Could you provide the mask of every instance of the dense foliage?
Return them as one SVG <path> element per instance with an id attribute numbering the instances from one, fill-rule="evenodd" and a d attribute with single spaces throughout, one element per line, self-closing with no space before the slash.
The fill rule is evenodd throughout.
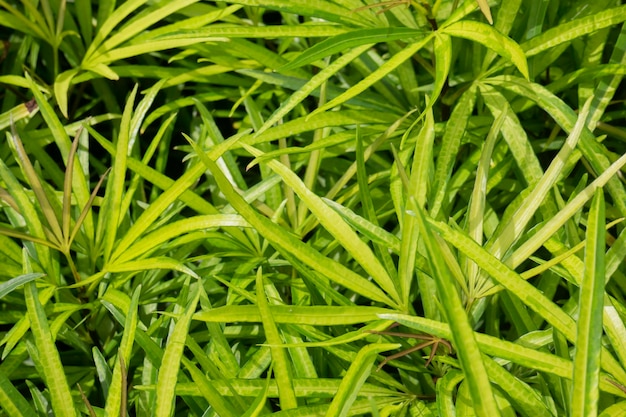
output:
<path id="1" fill-rule="evenodd" d="M 189 0 L 0 0 L 0 154 L 0 416 L 337 416 L 626 416 L 626 231 L 625 144 L 626 5 L 616 0 L 511 0 L 488 3 L 484 0 L 237 0 L 215 1 Z"/>

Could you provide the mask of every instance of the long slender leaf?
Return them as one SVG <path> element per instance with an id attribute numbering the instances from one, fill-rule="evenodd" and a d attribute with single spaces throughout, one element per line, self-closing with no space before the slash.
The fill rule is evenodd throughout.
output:
<path id="1" fill-rule="evenodd" d="M 30 273 L 18 276 L 0 284 L 0 299 L 2 298 L 16 289 L 21 286 L 44 276 L 44 274 L 40 273 Z"/>
<path id="2" fill-rule="evenodd" d="M 11 417 L 35 417 L 37 414 L 30 404 L 11 382 L 9 378 L 2 372 L 0 372 L 0 407 Z"/>
<path id="3" fill-rule="evenodd" d="M 587 227 L 585 258 L 585 271 L 579 298 L 579 314 L 575 350 L 572 401 L 573 416 L 581 416 L 596 415 L 598 411 L 599 394 L 598 385 L 599 380 L 604 296 L 605 268 L 604 258 L 605 232 L 604 226 L 605 216 L 604 196 L 601 190 L 596 190 L 591 205 Z"/>
<path id="4" fill-rule="evenodd" d="M 371 28 L 352 31 L 335 36 L 318 43 L 301 54 L 295 59 L 278 69 L 278 71 L 284 71 L 300 67 L 336 53 L 361 46 L 370 45 L 380 42 L 390 42 L 396 40 L 408 40 L 415 37 L 422 37 L 425 32 L 415 29 L 398 27 L 400 28 Z"/>
<path id="5" fill-rule="evenodd" d="M 256 282 L 257 304 L 267 339 L 267 343 L 269 343 L 272 355 L 273 367 L 278 388 L 280 404 L 283 410 L 295 409 L 298 406 L 292 380 L 293 376 L 292 364 L 288 359 L 285 350 L 281 348 L 282 341 L 267 300 L 264 288 L 262 270 L 258 269 L 256 277 Z"/>
<path id="6" fill-rule="evenodd" d="M 477 414 L 481 416 L 500 416 L 499 410 L 496 404 L 486 371 L 472 330 L 450 271 L 444 261 L 439 246 L 443 243 L 433 235 L 421 209 L 415 203 L 407 207 L 415 211 L 421 234 L 428 252 L 432 275 L 435 280 L 446 317 L 452 330 L 452 340 L 463 368 L 463 373 L 468 383 L 471 396 Z"/>
<path id="7" fill-rule="evenodd" d="M 126 404 L 122 403 L 127 394 L 124 388 L 126 384 L 127 375 L 122 368 L 122 366 L 127 367 L 130 362 L 136 331 L 138 320 L 138 314 L 137 310 L 142 287 L 138 286 L 132 295 L 132 298 L 126 312 L 126 317 L 124 323 L 124 331 L 118 352 L 109 389 L 109 393 L 104 410 L 105 417 L 118 417 L 122 408 L 126 409 Z"/>
<path id="8" fill-rule="evenodd" d="M 520 46 L 509 38 L 502 35 L 492 27 L 479 22 L 463 20 L 442 28 L 443 32 L 449 35 L 463 38 L 478 42 L 491 49 L 512 62 L 527 80 L 529 77 L 528 66 L 524 52 Z"/>
<path id="9" fill-rule="evenodd" d="M 173 330 L 168 339 L 167 345 L 164 352 L 157 380 L 156 405 L 154 412 L 156 417 L 168 417 L 172 414 L 175 395 L 175 389 L 181 364 L 181 360 L 189 327 L 199 299 L 199 293 L 197 290 L 195 295 L 189 302 L 184 311 L 176 323 Z"/>
<path id="10" fill-rule="evenodd" d="M 382 352 L 398 348 L 399 344 L 371 344 L 361 349 L 342 380 L 339 386 L 336 394 L 325 416 L 332 417 L 345 416 L 349 414 L 350 408 L 357 397 L 359 391 L 373 369 L 373 363 L 377 355 Z"/>
<path id="11" fill-rule="evenodd" d="M 31 329 L 40 358 L 46 384 L 50 393 L 52 403 L 56 415 L 63 416 L 74 417 L 78 415 L 76 411 L 67 379 L 63 371 L 63 366 L 51 332 L 49 323 L 44 310 L 38 299 L 38 291 L 35 283 L 31 281 L 25 287 L 25 299 L 28 310 L 28 315 L 31 325 Z"/>

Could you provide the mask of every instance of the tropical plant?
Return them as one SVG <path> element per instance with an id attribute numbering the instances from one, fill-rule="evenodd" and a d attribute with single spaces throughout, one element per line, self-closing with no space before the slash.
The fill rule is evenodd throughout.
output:
<path id="1" fill-rule="evenodd" d="M 626 5 L 616 0 L 512 1 L 326 0 L 128 1 L 0 0 L 0 128 L 7 139 L 0 147 L 0 415 L 13 416 L 319 416 L 453 416 L 617 416 L 626 414 L 626 218 L 624 97 Z"/>

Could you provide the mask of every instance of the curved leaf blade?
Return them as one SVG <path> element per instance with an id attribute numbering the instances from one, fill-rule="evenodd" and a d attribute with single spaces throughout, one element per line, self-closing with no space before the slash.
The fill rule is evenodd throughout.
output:
<path id="1" fill-rule="evenodd" d="M 445 27 L 441 29 L 441 32 L 453 36 L 463 38 L 477 42 L 496 52 L 510 61 L 514 64 L 526 79 L 529 79 L 529 75 L 528 64 L 523 50 L 519 45 L 509 37 L 503 35 L 492 27 L 483 23 L 467 20 L 463 20 Z"/>
<path id="2" fill-rule="evenodd" d="M 277 71 L 285 71 L 295 69 L 331 55 L 353 48 L 366 45 L 371 45 L 382 42 L 388 42 L 398 40 L 406 40 L 412 38 L 424 36 L 425 32 L 417 29 L 402 27 L 391 27 L 387 28 L 377 28 L 356 30 L 334 36 L 320 42 L 303 52 L 290 62 L 277 69 Z"/>

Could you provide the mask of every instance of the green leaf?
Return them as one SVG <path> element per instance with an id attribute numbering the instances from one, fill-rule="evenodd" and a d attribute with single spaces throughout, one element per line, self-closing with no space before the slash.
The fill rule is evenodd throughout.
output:
<path id="1" fill-rule="evenodd" d="M 49 40 L 46 24 L 41 24 L 41 14 L 35 9 L 31 8 L 30 11 L 32 14 L 32 20 L 10 4 L 3 1 L 2 5 L 9 13 L 3 12 L 5 11 L 0 12 L 0 23 L 5 26 L 21 31 L 29 35 L 33 35 L 43 40 Z"/>
<path id="2" fill-rule="evenodd" d="M 446 125 L 446 128 L 442 140 L 442 144 L 437 159 L 433 186 L 430 191 L 430 215 L 434 218 L 438 218 L 448 191 L 450 178 L 458 155 L 462 139 L 466 131 L 468 121 L 473 111 L 477 90 L 476 86 L 471 86 L 468 90 L 463 93 L 459 99 Z"/>
<path id="3" fill-rule="evenodd" d="M 600 417 L 624 417 L 626 414 L 626 403 L 625 401 L 621 401 L 608 407 L 605 409 L 603 411 L 599 416 Z"/>
<path id="4" fill-rule="evenodd" d="M 572 217 L 584 204 L 592 198 L 597 189 L 604 187 L 609 181 L 626 163 L 626 155 L 624 155 L 617 160 L 588 186 L 578 194 L 564 207 L 559 211 L 558 215 L 551 218 L 536 232 L 532 236 L 516 249 L 507 261 L 510 265 L 517 266 L 526 259 L 539 248 L 564 225 L 566 221 Z"/>
<path id="5" fill-rule="evenodd" d="M 127 161 L 129 169 L 137 173 L 143 178 L 149 181 L 162 190 L 167 190 L 171 188 L 175 181 L 158 171 L 144 163 L 130 156 Z M 217 214 L 217 211 L 209 202 L 202 198 L 187 187 L 175 187 L 178 191 L 182 191 L 182 195 L 179 196 L 180 200 L 198 212 L 205 214 Z M 101 145 L 113 156 L 117 155 L 115 148 L 112 144 L 90 127 L 87 128 L 97 141 Z M 189 170 L 189 176 L 193 176 L 195 182 L 202 174 L 202 165 L 197 165 Z"/>
<path id="6" fill-rule="evenodd" d="M 507 108 L 504 108 L 491 127 L 481 151 L 481 157 L 476 170 L 476 177 L 469 208 L 468 228 L 467 228 L 469 236 L 478 243 L 482 244 L 484 229 L 485 210 L 487 194 L 487 186 L 490 167 L 494 149 L 502 127 L 507 117 Z M 479 273 L 477 265 L 470 261 L 466 261 L 465 266 L 465 273 L 467 278 L 470 295 L 470 300 L 473 300 L 474 295 L 473 291 L 481 286 L 477 281 Z"/>
<path id="7" fill-rule="evenodd" d="M 120 132 L 117 139 L 116 148 L 116 153 L 106 190 L 106 196 L 100 219 L 101 232 L 104 236 L 104 255 L 107 260 L 112 258 L 111 254 L 114 250 L 114 246 L 119 248 L 119 245 L 115 245 L 116 238 L 118 235 L 118 229 L 122 219 L 121 207 L 125 186 L 127 166 L 127 158 L 129 153 L 130 131 L 130 126 L 134 103 L 138 88 L 136 84 L 127 100 L 122 117 L 120 128 Z"/>
<path id="8" fill-rule="evenodd" d="M 521 365 L 521 366 L 557 376 L 566 379 L 572 379 L 574 369 L 572 361 L 552 354 L 543 352 L 534 348 L 522 346 L 522 341 L 515 343 L 481 333 L 475 332 L 476 341 L 482 353 Z M 398 314 L 380 314 L 379 318 L 394 321 L 421 332 L 448 340 L 452 339 L 452 333 L 449 325 L 436 321 L 421 317 Z M 617 388 L 602 377 L 599 384 L 602 390 L 606 392 L 613 392 Z"/>
<path id="9" fill-rule="evenodd" d="M 294 93 L 285 101 L 281 105 L 258 130 L 257 134 L 261 133 L 279 121 L 279 120 L 300 103 L 314 90 L 338 72 L 342 68 L 358 57 L 358 56 L 367 51 L 373 44 L 366 44 L 366 45 L 358 47 L 346 53 L 312 77 L 304 86 Z"/>
<path id="10" fill-rule="evenodd" d="M 99 49 L 105 51 L 109 51 L 126 41 L 130 40 L 147 29 L 154 24 L 163 20 L 170 15 L 183 8 L 197 2 L 199 0 L 180 0 L 175 2 L 162 3 L 151 9 L 148 13 L 144 13 L 135 17 L 129 21 L 114 34 L 105 41 Z M 112 15 L 112 17 L 119 13 L 119 10 L 127 4 L 125 4 Z"/>
<path id="11" fill-rule="evenodd" d="M 544 201 L 546 197 L 559 178 L 562 176 L 563 169 L 570 155 L 574 150 L 580 138 L 588 117 L 591 99 L 588 99 L 580 113 L 576 124 L 558 154 L 553 159 L 550 165 L 541 178 L 533 187 L 529 194 L 521 203 L 509 222 L 505 223 L 491 242 L 489 251 L 497 257 L 502 259 L 510 247 L 521 235 L 526 228 L 531 219 Z"/>
<path id="12" fill-rule="evenodd" d="M 247 6 L 267 8 L 273 10 L 305 16 L 311 16 L 328 21 L 355 26 L 360 26 L 363 22 L 363 18 L 347 7 L 341 4 L 336 4 L 332 2 L 326 1 L 294 0 L 287 1 L 283 0 L 232 0 L 229 2 Z"/>
<path id="13" fill-rule="evenodd" d="M 95 63 L 93 64 L 84 66 L 84 69 L 108 79 L 115 81 L 120 79 L 119 75 L 108 66 L 102 63 Z M 111 60 L 115 59 L 110 55 L 107 56 Z"/>
<path id="14" fill-rule="evenodd" d="M 366 90 L 389 74 L 404 62 L 412 57 L 430 41 L 434 34 L 430 34 L 423 39 L 415 43 L 409 45 L 382 64 L 366 77 L 355 85 L 342 94 L 318 108 L 308 115 L 308 119 L 320 113 L 337 106 L 355 97 Z"/>
<path id="15" fill-rule="evenodd" d="M 90 45 L 85 54 L 83 61 L 87 63 L 91 60 L 93 56 L 104 41 L 118 24 L 137 9 L 147 2 L 147 0 L 131 0 L 124 3 L 106 18 L 105 22 L 99 22 L 99 29 L 93 41 Z"/>
<path id="16" fill-rule="evenodd" d="M 162 256 L 164 257 L 157 257 L 119 263 L 108 264 L 105 268 L 106 271 L 115 273 L 139 271 L 160 269 L 163 270 L 173 270 L 181 272 L 197 278 L 200 278 L 195 272 L 187 267 L 181 262 L 175 259 Z"/>
<path id="17" fill-rule="evenodd" d="M 217 390 L 212 382 L 202 371 L 197 368 L 195 364 L 186 358 L 185 356 L 181 356 L 181 360 L 187 370 L 192 378 L 194 387 L 198 389 L 200 395 L 204 397 L 220 416 L 229 417 L 234 417 L 238 416 L 237 412 L 233 408 L 226 397 Z M 178 391 L 181 391 L 179 387 L 186 383 L 178 382 L 176 384 Z"/>
<path id="18" fill-rule="evenodd" d="M 493 25 L 493 20 L 490 8 L 487 0 L 476 0 L 482 13 L 490 24 Z"/>
<path id="19" fill-rule="evenodd" d="M 331 306 L 296 306 L 272 305 L 269 306 L 274 322 L 282 324 L 296 324 L 320 326 L 346 325 L 378 320 L 378 314 L 390 314 L 393 310 L 378 307 L 358 306 L 349 307 Z M 198 312 L 193 319 L 210 322 L 262 322 L 262 316 L 257 306 L 251 305 L 234 305 L 214 308 L 209 311 Z"/>
<path id="20" fill-rule="evenodd" d="M 3 130 L 10 126 L 12 121 L 16 124 L 19 120 L 29 119 L 37 113 L 38 109 L 36 103 L 32 102 L 22 103 L 17 105 L 11 109 L 0 114 L 0 129 Z M 0 76 L 0 82 L 4 82 L 4 77 Z M 26 86 L 28 85 L 25 81 Z"/>
<path id="21" fill-rule="evenodd" d="M 21 140 L 17 134 L 14 124 L 12 125 L 11 140 L 16 153 L 16 159 L 19 161 L 21 170 L 29 183 L 34 194 L 39 207 L 45 218 L 48 228 L 50 228 L 52 233 L 48 237 L 51 242 L 58 247 L 61 247 L 63 239 L 61 227 L 59 220 L 50 200 L 28 156 Z"/>
<path id="22" fill-rule="evenodd" d="M 68 118 L 68 96 L 69 88 L 73 79 L 80 72 L 80 68 L 74 68 L 69 70 L 65 71 L 57 76 L 54 83 L 54 93 L 58 107 L 65 118 Z"/>
<path id="23" fill-rule="evenodd" d="M 598 411 L 599 392 L 598 388 L 600 369 L 600 359 L 602 344 L 605 271 L 604 257 L 605 253 L 605 208 L 603 191 L 599 188 L 595 193 L 592 201 L 587 224 L 584 277 L 579 292 L 579 315 L 578 319 L 574 361 L 573 390 L 571 396 L 573 416 L 578 417 L 597 415 Z"/>
<path id="24" fill-rule="evenodd" d="M 242 43 L 232 42 L 232 40 L 240 38 L 256 38 L 267 39 L 300 37 L 315 38 L 322 37 L 327 38 L 342 34 L 348 31 L 348 29 L 337 25 L 325 24 L 320 23 L 312 25 L 274 25 L 264 26 L 214 25 L 190 29 L 175 30 L 175 24 L 169 25 L 163 28 L 157 29 L 147 37 L 140 37 L 139 39 L 144 41 L 151 40 L 174 40 L 191 39 L 214 38 L 226 38 L 230 39 L 232 45 L 242 46 Z M 281 68 L 285 61 L 283 58 L 276 56 L 271 59 L 278 65 L 268 65 L 268 67 L 274 69 Z M 263 53 L 269 56 L 267 49 Z M 240 6 L 230 6 L 233 7 L 242 7 Z"/>
<path id="25" fill-rule="evenodd" d="M 256 275 L 256 300 L 267 342 L 270 346 L 272 357 L 273 368 L 278 388 L 279 398 L 281 409 L 285 410 L 294 409 L 298 407 L 293 385 L 293 374 L 292 363 L 289 361 L 285 351 L 281 346 L 283 342 L 280 335 L 267 300 L 264 288 L 262 270 L 263 269 L 259 268 Z"/>
<path id="26" fill-rule="evenodd" d="M 525 382 L 508 371 L 505 367 L 500 365 L 493 359 L 483 354 L 483 360 L 490 378 L 516 407 L 523 416 L 530 417 L 549 417 L 554 416 L 543 401 L 538 391 L 535 390 Z"/>
<path id="27" fill-rule="evenodd" d="M 46 275 L 42 273 L 29 273 L 15 277 L 11 279 L 0 284 L 0 299 L 1 299 L 8 294 L 10 294 L 12 291 L 21 286 L 44 276 Z"/>
<path id="28" fill-rule="evenodd" d="M 229 380 L 214 380 L 208 381 L 221 396 L 232 397 L 236 394 L 245 397 L 256 397 L 264 391 L 267 381 L 263 378 L 237 378 Z M 336 394 L 342 379 L 336 378 L 320 378 L 316 379 L 304 378 L 297 378 L 293 380 L 296 395 L 300 398 L 333 398 Z M 399 395 L 402 399 L 403 394 L 395 390 L 382 387 L 378 384 L 364 383 L 358 395 L 360 397 L 384 397 L 397 401 Z M 193 383 L 178 383 L 177 388 L 177 395 L 184 396 L 201 396 L 200 389 Z M 267 393 L 268 398 L 278 398 L 278 387 L 276 381 L 272 378 Z M 145 390 L 154 390 L 156 386 L 135 386 L 136 389 Z M 292 414 L 300 410 L 291 410 Z"/>
<path id="29" fill-rule="evenodd" d="M 194 297 L 190 300 L 185 309 L 176 322 L 173 330 L 169 336 L 167 342 L 159 370 L 157 381 L 156 402 L 154 413 L 155 417 L 168 417 L 172 414 L 175 397 L 175 390 L 178 380 L 178 375 L 185 346 L 185 340 L 188 334 L 190 324 L 198 302 L 200 292 L 196 290 Z"/>
<path id="30" fill-rule="evenodd" d="M 356 47 L 366 45 L 370 46 L 380 42 L 389 42 L 397 40 L 401 40 L 408 41 L 418 37 L 423 37 L 426 32 L 417 29 L 402 27 L 388 27 L 386 28 L 378 28 L 358 29 L 330 37 L 316 44 L 312 47 L 303 52 L 290 62 L 277 69 L 277 71 L 285 71 L 301 67 L 308 64 L 328 56 Z"/>
<path id="31" fill-rule="evenodd" d="M 576 113 L 566 104 L 562 100 L 540 85 L 513 76 L 500 76 L 490 78 L 489 82 L 528 98 L 534 102 L 551 116 L 565 131 L 570 132 L 573 128 L 577 119 Z M 578 147 L 597 175 L 604 173 L 609 167 L 610 163 L 606 155 L 607 149 L 587 130 L 583 130 Z M 626 190 L 616 177 L 608 182 L 607 188 L 614 201 L 615 205 L 623 216 L 626 216 Z"/>
<path id="32" fill-rule="evenodd" d="M 401 346 L 398 344 L 372 344 L 366 346 L 361 349 L 343 377 L 336 394 L 331 404 L 326 413 L 327 417 L 341 417 L 349 415 L 350 408 L 359 394 L 359 391 L 372 371 L 374 362 L 378 354 L 385 351 L 396 349 Z"/>
<path id="33" fill-rule="evenodd" d="M 9 417 L 37 417 L 37 414 L 29 403 L 13 384 L 4 372 L 0 372 L 0 402 L 2 409 L 6 412 Z"/>
<path id="34" fill-rule="evenodd" d="M 437 404 L 437 408 L 440 416 L 445 417 L 454 417 L 457 415 L 455 406 L 454 393 L 458 384 L 464 379 L 464 374 L 455 370 L 449 370 L 444 376 L 437 381 L 436 388 L 436 394 L 438 399 Z"/>
<path id="35" fill-rule="evenodd" d="M 433 90 L 426 107 L 422 114 L 426 114 L 431 110 L 435 103 L 439 98 L 442 91 L 447 83 L 452 61 L 452 43 L 450 38 L 447 34 L 437 32 L 434 38 L 434 46 L 433 44 L 435 59 L 435 79 L 433 85 Z"/>
<path id="36" fill-rule="evenodd" d="M 51 401 L 56 416 L 63 417 L 78 417 L 71 393 L 61 360 L 59 352 L 56 347 L 46 314 L 42 306 L 39 301 L 37 288 L 35 283 L 31 281 L 25 287 L 25 300 L 31 325 L 31 329 L 40 358 L 43 372 L 43 377 L 46 385 L 50 393 Z"/>
<path id="37" fill-rule="evenodd" d="M 624 76 L 617 73 L 608 79 L 603 79 L 594 92 L 594 100 L 592 103 L 592 111 L 588 125 L 591 131 L 595 130 L 600 119 L 604 114 L 607 108 L 613 100 L 617 90 Z M 623 67 L 626 63 L 626 27 L 623 25 L 610 59 L 609 64 L 617 64 Z"/>
<path id="38" fill-rule="evenodd" d="M 433 162 L 433 146 L 435 137 L 434 124 L 434 116 L 432 110 L 433 99 L 431 99 L 430 104 L 425 111 L 425 121 L 416 138 L 413 152 L 413 158 L 406 198 L 401 199 L 405 201 L 412 197 L 420 208 L 425 207 L 430 186 L 430 178 Z M 399 253 L 398 268 L 398 274 L 403 300 L 406 306 L 410 303 L 411 290 L 416 274 L 416 258 L 418 253 L 419 231 L 416 218 L 405 210 L 401 214 L 400 222 L 402 230 L 402 235 L 400 241 L 401 245 Z M 433 285 L 432 281 L 420 280 L 417 284 L 422 292 L 426 286 Z M 428 301 L 424 301 L 425 315 L 430 318 L 433 312 L 430 308 Z M 407 203 L 402 203 L 403 208 Z"/>
<path id="39" fill-rule="evenodd" d="M 136 331 L 138 324 L 138 310 L 139 298 L 141 294 L 142 286 L 138 285 L 134 291 L 128 308 L 123 310 L 127 313 L 124 322 L 124 330 L 121 341 L 119 346 L 109 389 L 109 393 L 104 410 L 105 417 L 119 417 L 121 409 L 126 409 L 127 404 L 125 402 L 127 380 L 128 376 L 125 371 L 127 369 L 130 362 Z"/>
<path id="40" fill-rule="evenodd" d="M 518 44 L 508 37 L 503 35 L 490 26 L 483 23 L 467 20 L 463 20 L 441 28 L 440 32 L 453 36 L 468 39 L 477 42 L 494 51 L 514 64 L 526 79 L 529 79 L 529 74 L 527 61 L 523 50 Z"/>
<path id="41" fill-rule="evenodd" d="M 327 205 L 335 210 L 351 225 L 362 234 L 373 241 L 387 248 L 396 253 L 400 253 L 401 244 L 401 240 L 381 227 L 374 225 L 344 206 L 332 200 L 325 198 L 321 198 Z"/>
<path id="42" fill-rule="evenodd" d="M 197 231 L 207 231 L 224 227 L 249 227 L 249 225 L 241 216 L 234 214 L 214 214 L 189 217 L 181 220 L 171 222 L 151 232 L 135 242 L 115 260 L 115 264 L 120 265 L 132 260 L 137 259 L 165 243 L 177 237 Z"/>
<path id="43" fill-rule="evenodd" d="M 256 417 L 260 415 L 263 411 L 266 402 L 271 381 L 271 372 L 268 372 L 267 381 L 264 389 L 254 400 L 250 405 L 246 412 L 241 417 Z"/>
<path id="44" fill-rule="evenodd" d="M 468 383 L 473 405 L 478 415 L 489 416 L 500 416 L 481 355 L 455 283 L 455 279 L 444 261 L 445 257 L 440 246 L 445 244 L 442 240 L 432 233 L 431 226 L 427 223 L 422 209 L 416 204 L 414 199 L 409 199 L 408 209 L 415 212 L 420 232 L 427 250 L 429 263 L 431 268 L 430 274 L 436 282 L 439 296 L 446 317 L 452 331 L 452 340 L 462 366 L 464 376 Z"/>
<path id="45" fill-rule="evenodd" d="M 536 55 L 548 49 L 584 36 L 588 34 L 620 23 L 626 20 L 626 4 L 618 7 L 612 8 L 587 16 L 569 21 L 557 26 L 551 28 L 545 31 L 541 34 L 529 40 L 521 45 L 527 57 Z"/>

